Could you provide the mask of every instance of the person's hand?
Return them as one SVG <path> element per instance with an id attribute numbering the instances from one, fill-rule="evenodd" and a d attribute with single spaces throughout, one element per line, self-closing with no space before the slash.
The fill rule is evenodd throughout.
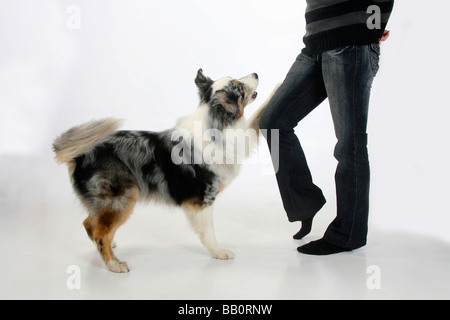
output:
<path id="1" fill-rule="evenodd" d="M 390 36 L 390 32 L 389 30 L 385 30 L 381 39 L 381 43 L 382 42 L 386 41 L 389 37 Z"/>

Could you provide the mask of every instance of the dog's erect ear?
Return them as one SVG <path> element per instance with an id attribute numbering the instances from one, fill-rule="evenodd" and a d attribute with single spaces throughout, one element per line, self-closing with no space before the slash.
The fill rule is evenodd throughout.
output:
<path id="1" fill-rule="evenodd" d="M 199 90 L 199 94 L 201 102 L 204 103 L 208 103 L 211 99 L 212 89 L 212 85 L 214 81 L 208 77 L 205 76 L 202 69 L 199 69 L 195 80 L 195 84 L 196 84 Z"/>

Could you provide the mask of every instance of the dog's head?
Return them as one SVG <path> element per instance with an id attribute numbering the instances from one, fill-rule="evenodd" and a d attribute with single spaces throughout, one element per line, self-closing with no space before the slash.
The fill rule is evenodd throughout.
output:
<path id="1" fill-rule="evenodd" d="M 214 81 L 210 78 L 204 75 L 203 70 L 199 69 L 195 82 L 199 90 L 201 104 L 207 104 L 209 107 L 209 114 L 212 127 L 220 130 L 234 123 L 243 116 L 245 107 L 256 99 L 257 95 L 256 90 L 259 84 L 258 75 L 254 73 L 240 79 L 235 79 L 227 77 Z"/>

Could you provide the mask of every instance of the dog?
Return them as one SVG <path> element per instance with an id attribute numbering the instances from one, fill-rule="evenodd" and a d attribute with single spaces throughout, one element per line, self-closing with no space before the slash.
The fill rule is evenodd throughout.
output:
<path id="1" fill-rule="evenodd" d="M 130 271 L 128 264 L 119 260 L 113 252 L 113 239 L 117 230 L 131 215 L 135 206 L 138 201 L 154 200 L 183 208 L 192 227 L 212 256 L 217 259 L 225 260 L 234 258 L 234 252 L 221 248 L 216 240 L 212 217 L 214 200 L 238 175 L 242 163 L 236 160 L 236 156 L 239 152 L 248 157 L 257 146 L 259 138 L 259 120 L 270 98 L 258 109 L 248 121 L 244 118 L 244 109 L 257 98 L 258 75 L 254 73 L 240 79 L 227 77 L 214 81 L 200 69 L 195 79 L 199 94 L 200 104 L 193 114 L 180 120 L 174 128 L 161 132 L 131 131 L 118 131 L 121 120 L 110 118 L 94 121 L 72 128 L 56 138 L 53 144 L 57 162 L 67 164 L 72 185 L 76 194 L 88 212 L 88 216 L 83 223 L 89 237 L 94 242 L 109 271 L 120 273 L 126 273 Z M 245 139 L 240 139 L 228 132 L 238 130 L 245 133 Z M 257 134 L 246 134 L 250 130 Z"/>

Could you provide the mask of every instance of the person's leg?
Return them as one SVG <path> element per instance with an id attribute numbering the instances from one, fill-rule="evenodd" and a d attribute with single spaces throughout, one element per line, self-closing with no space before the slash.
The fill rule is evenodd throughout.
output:
<path id="1" fill-rule="evenodd" d="M 271 150 L 278 184 L 284 207 L 290 222 L 302 221 L 304 235 L 296 235 L 300 237 L 306 235 L 311 229 L 312 220 L 317 212 L 322 208 L 326 201 L 321 191 L 313 182 L 303 150 L 294 130 L 298 123 L 323 101 L 327 97 L 322 77 L 322 73 L 319 61 L 314 57 L 308 56 L 302 53 L 298 57 L 287 75 L 285 80 L 272 99 L 262 115 L 260 122 L 260 127 L 268 142 L 269 148 Z"/>
<path id="2" fill-rule="evenodd" d="M 337 217 L 329 226 L 323 239 L 300 248 L 300 252 L 312 254 L 329 254 L 356 249 L 365 246 L 367 240 L 368 225 L 370 172 L 367 145 L 367 123 L 369 102 L 371 86 L 378 67 L 378 54 L 373 46 L 352 46 L 344 49 L 331 50 L 322 54 L 322 66 L 324 81 L 329 99 L 336 135 L 338 140 L 335 150 L 335 156 L 338 162 L 335 178 L 336 184 L 337 206 Z"/>

